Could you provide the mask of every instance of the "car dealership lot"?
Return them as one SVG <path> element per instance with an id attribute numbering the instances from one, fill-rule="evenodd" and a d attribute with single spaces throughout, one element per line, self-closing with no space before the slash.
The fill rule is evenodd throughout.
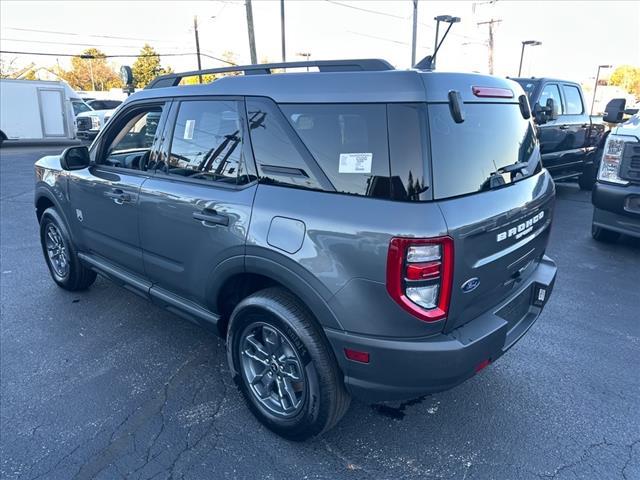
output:
<path id="1" fill-rule="evenodd" d="M 60 148 L 4 148 L 0 155 L 1 234 L 0 429 L 0 478 L 70 478 L 484 478 L 640 478 L 640 242 L 626 237 L 616 245 L 597 244 L 590 236 L 592 208 L 589 193 L 580 192 L 575 184 L 559 184 L 557 208 L 548 254 L 558 263 L 558 277 L 552 299 L 536 325 L 509 353 L 468 382 L 452 390 L 409 403 L 371 406 L 355 401 L 341 423 L 322 438 L 299 444 L 285 441 L 263 428 L 247 409 L 228 374 L 223 342 L 208 332 L 158 308 L 101 278 L 87 292 L 71 293 L 59 289 L 49 277 L 40 248 L 33 204 L 33 161 Z"/>

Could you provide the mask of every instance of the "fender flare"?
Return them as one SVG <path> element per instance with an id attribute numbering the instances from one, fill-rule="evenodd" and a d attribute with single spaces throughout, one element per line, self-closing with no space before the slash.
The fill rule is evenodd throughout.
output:
<path id="1" fill-rule="evenodd" d="M 218 295 L 225 284 L 233 276 L 244 273 L 262 275 L 284 286 L 300 299 L 314 315 L 322 327 L 343 330 L 342 326 L 329 306 L 328 301 L 333 295 L 324 285 L 293 260 L 270 250 L 264 251 L 272 258 L 268 258 L 264 255 L 249 255 L 232 257 L 219 264 L 210 275 L 205 297 L 211 299 L 209 307 L 213 312 L 218 313 L 216 303 Z"/>

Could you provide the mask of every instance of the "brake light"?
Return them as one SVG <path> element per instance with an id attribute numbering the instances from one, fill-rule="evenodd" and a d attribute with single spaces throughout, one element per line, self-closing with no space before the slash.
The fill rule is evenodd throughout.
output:
<path id="1" fill-rule="evenodd" d="M 473 86 L 472 89 L 473 94 L 478 97 L 493 98 L 513 98 L 514 94 L 510 89 L 502 88 L 491 87 Z"/>
<path id="2" fill-rule="evenodd" d="M 429 322 L 441 320 L 447 316 L 450 302 L 453 272 L 453 240 L 449 237 L 441 237 L 422 239 L 393 237 L 389 246 L 387 262 L 387 290 L 391 297 L 404 309 L 421 320 Z"/>

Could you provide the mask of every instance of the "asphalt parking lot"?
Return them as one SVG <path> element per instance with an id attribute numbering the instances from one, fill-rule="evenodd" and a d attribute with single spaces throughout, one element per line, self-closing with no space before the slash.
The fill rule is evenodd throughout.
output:
<path id="1" fill-rule="evenodd" d="M 1 262 L 0 401 L 0 477 L 4 479 L 91 479 L 339 478 L 594 479 L 640 479 L 640 242 L 627 238 L 614 245 L 598 244 L 589 237 L 592 208 L 589 194 L 578 190 L 576 184 L 559 184 L 556 216 L 548 253 L 560 267 L 554 294 L 539 321 L 507 355 L 458 388 L 410 403 L 372 406 L 354 401 L 342 422 L 323 437 L 301 444 L 284 441 L 263 428 L 245 407 L 228 374 L 223 342 L 204 330 L 150 304 L 101 278 L 87 292 L 71 293 L 59 289 L 49 277 L 40 248 L 33 206 L 33 161 L 57 149 L 5 148 L 0 153 Z"/>

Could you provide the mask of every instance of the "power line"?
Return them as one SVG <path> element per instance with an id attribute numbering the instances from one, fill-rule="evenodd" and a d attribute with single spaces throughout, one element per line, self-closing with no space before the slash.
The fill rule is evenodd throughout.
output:
<path id="1" fill-rule="evenodd" d="M 151 41 L 158 42 L 169 42 L 166 40 L 154 39 L 135 37 L 130 37 L 110 35 L 92 34 L 87 34 L 71 32 L 66 32 L 50 30 L 38 29 L 31 28 L 11 27 L 4 27 L 6 30 L 11 30 L 40 33 L 46 33 L 51 34 L 72 36 L 91 37 L 112 39 L 129 40 Z"/>
<path id="2" fill-rule="evenodd" d="M 55 45 L 72 46 L 99 47 L 109 47 L 132 48 L 140 48 L 140 47 L 128 45 L 111 45 L 91 43 L 62 42 L 51 41 L 37 40 L 31 40 L 11 38 L 2 38 L 0 41 L 10 41 L 26 43 Z"/>
<path id="3" fill-rule="evenodd" d="M 370 13 L 389 17 L 404 20 L 408 20 L 408 17 L 404 17 L 388 13 L 375 10 L 372 10 L 347 4 L 332 0 L 324 0 L 328 3 L 344 7 L 362 11 Z"/>
<path id="4" fill-rule="evenodd" d="M 184 56 L 196 55 L 196 53 L 168 53 L 146 54 L 137 55 L 133 54 L 101 55 L 96 56 L 92 55 L 80 54 L 56 53 L 40 52 L 11 51 L 4 50 L 0 50 L 0 54 L 30 55 L 39 56 L 73 57 L 88 59 L 111 58 L 129 58 L 152 57 L 161 57 Z M 211 59 L 234 66 L 238 64 L 207 54 L 201 52 L 200 55 L 204 56 Z"/>

